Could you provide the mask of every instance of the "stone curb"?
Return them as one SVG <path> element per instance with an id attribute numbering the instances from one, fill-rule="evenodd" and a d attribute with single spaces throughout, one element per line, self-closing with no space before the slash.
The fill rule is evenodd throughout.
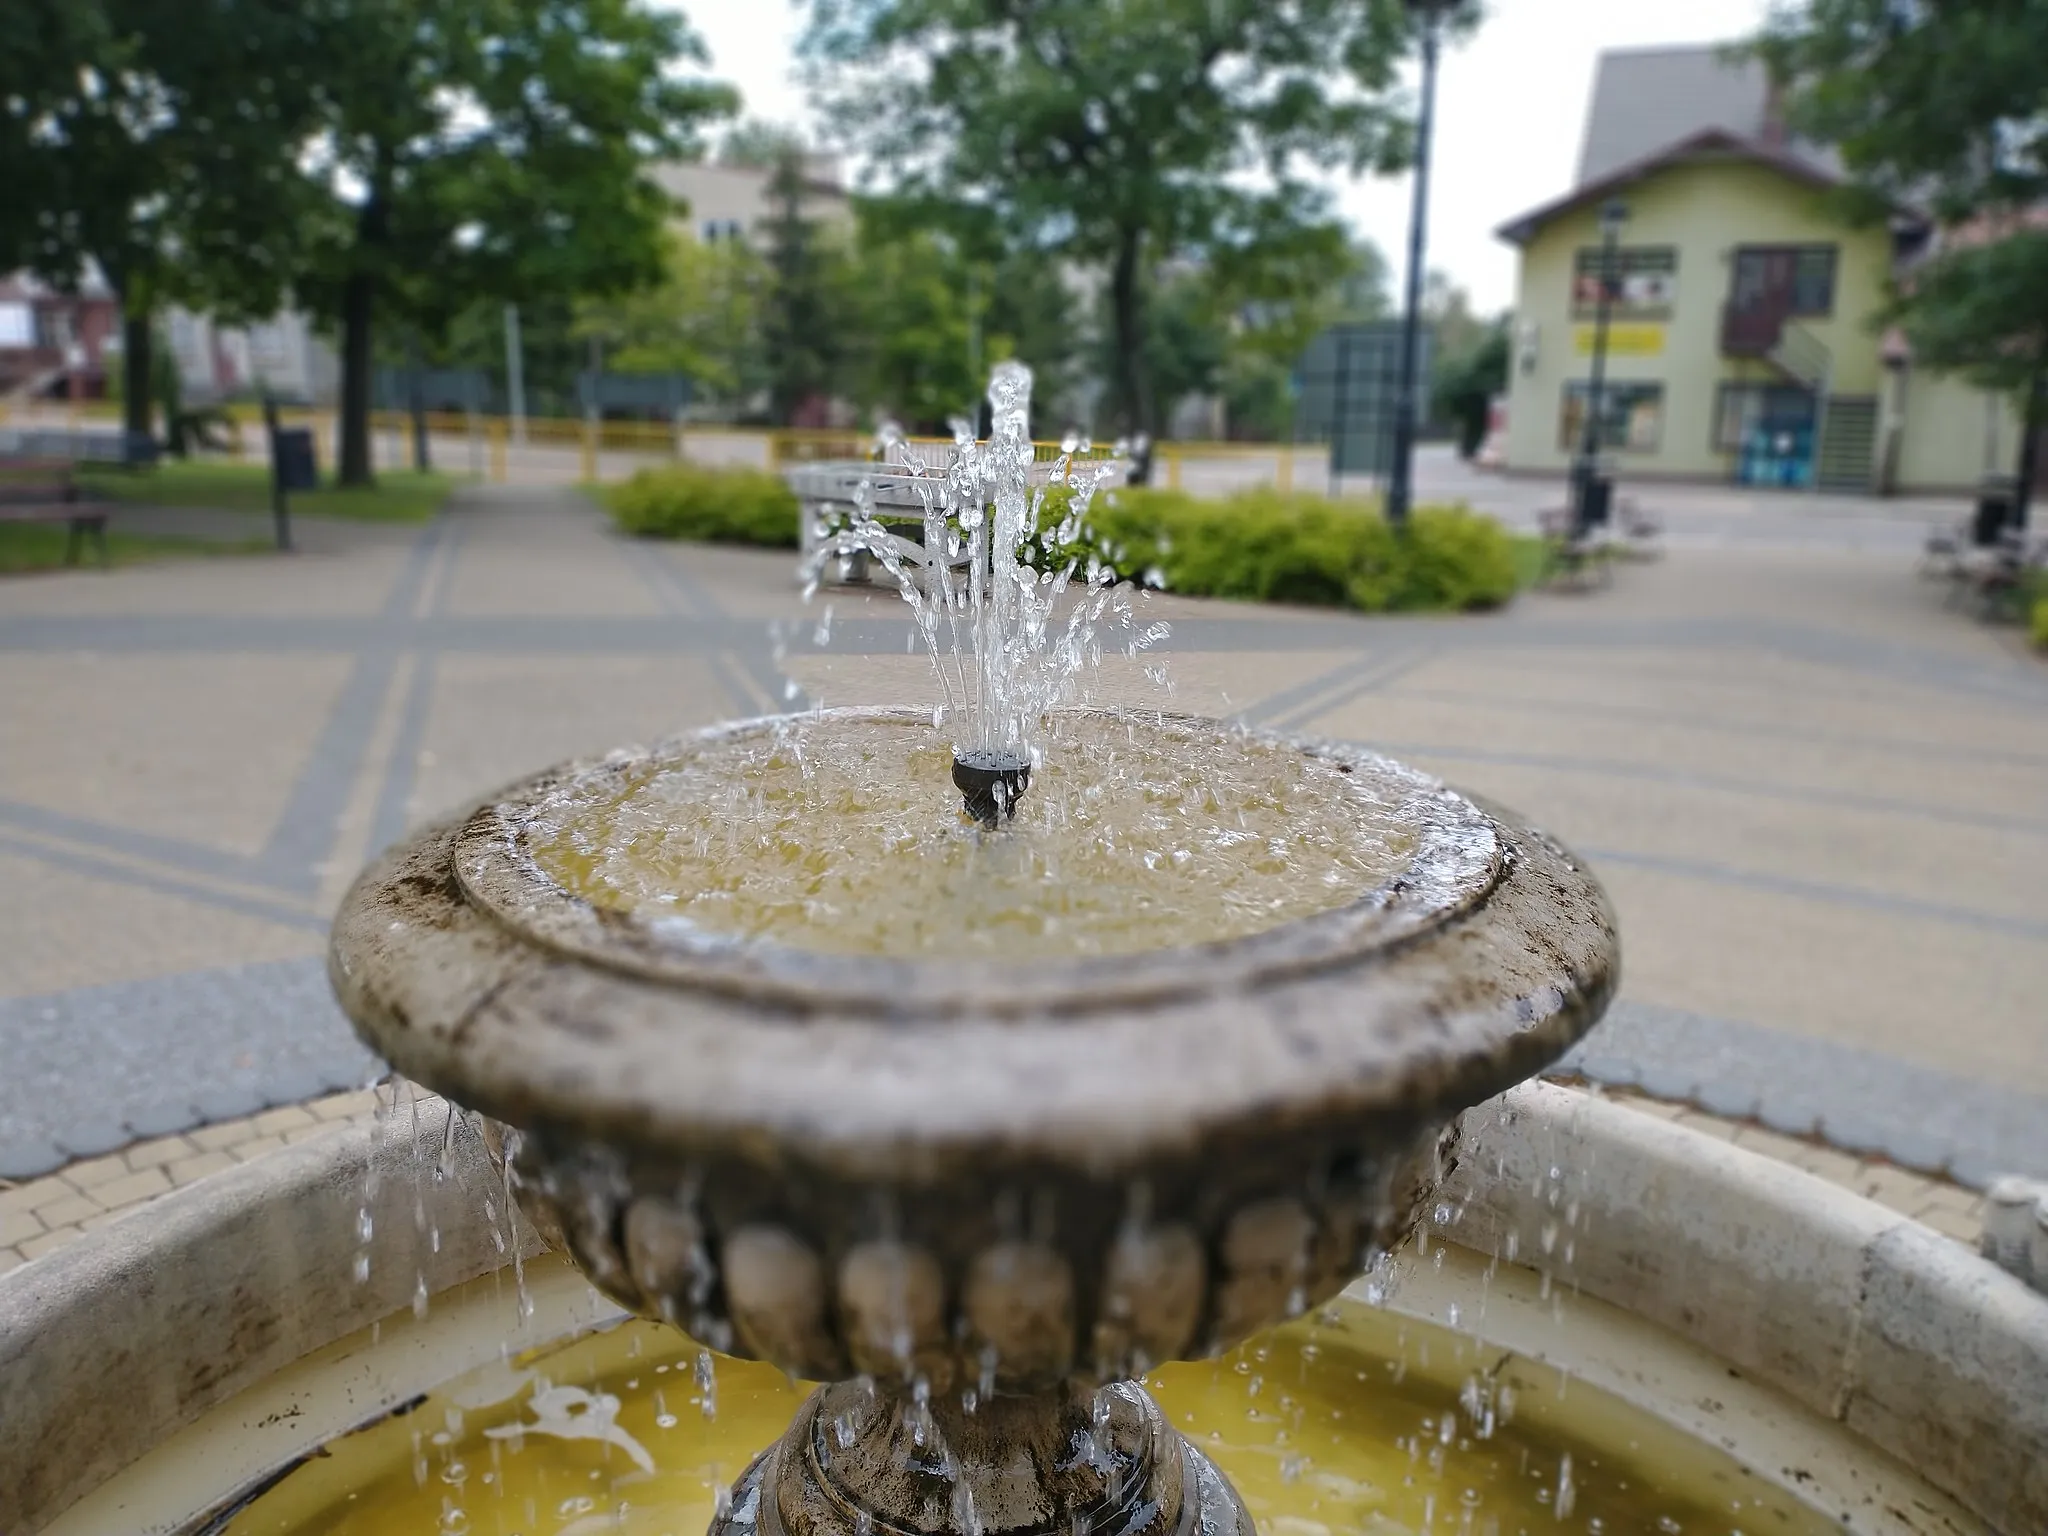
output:
<path id="1" fill-rule="evenodd" d="M 1461 1211 L 1451 1236 L 1462 1245 L 1552 1270 L 1560 1280 L 1672 1330 L 1886 1450 L 2001 1531 L 2048 1531 L 2048 1301 L 1999 1268 L 1911 1221 L 1770 1158 L 1573 1090 L 1532 1083 L 1466 1115 L 1464 1155 L 1445 1192 Z"/>
<path id="2" fill-rule="evenodd" d="M 341 1125 L 130 1212 L 0 1281 L 0 1380 L 7 1384 L 5 1413 L 0 1415 L 0 1531 L 31 1533 L 162 1438 L 282 1366 L 412 1304 L 418 1285 L 436 1293 L 506 1263 L 503 1196 L 494 1222 L 485 1215 L 484 1193 L 500 1187 L 478 1136 L 458 1135 L 444 1181 L 414 1161 L 414 1134 L 385 1137 L 373 1123 Z M 444 1101 L 422 1096 L 417 1103 L 419 1147 L 440 1149 L 449 1113 Z M 355 1279 L 356 1231 L 363 1210 L 378 1235 L 366 1279 Z M 426 1203 L 439 1235 L 413 1231 L 422 1178 L 435 1197 Z M 539 1251 L 539 1241 L 522 1219 L 512 1239 L 525 1254 Z"/>

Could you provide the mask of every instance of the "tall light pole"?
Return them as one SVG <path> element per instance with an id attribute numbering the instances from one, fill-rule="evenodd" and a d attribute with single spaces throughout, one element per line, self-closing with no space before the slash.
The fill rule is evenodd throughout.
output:
<path id="1" fill-rule="evenodd" d="M 1590 381 L 1579 454 L 1573 468 L 1574 529 L 1582 535 L 1607 518 L 1611 485 L 1598 473 L 1605 405 L 1606 367 L 1612 306 L 1619 284 L 1618 243 L 1629 213 L 1626 204 L 1618 198 L 1607 201 L 1600 210 L 1599 223 L 1602 239 Z"/>
<path id="2" fill-rule="evenodd" d="M 1430 162 L 1434 124 L 1436 83 L 1442 20 L 1460 0 L 1405 0 L 1406 7 L 1419 26 L 1421 47 L 1421 99 L 1417 130 L 1400 375 L 1399 396 L 1394 406 L 1392 456 L 1386 501 L 1386 517 L 1396 529 L 1405 527 L 1413 498 L 1413 465 L 1419 361 L 1419 340 L 1427 227 Z"/>

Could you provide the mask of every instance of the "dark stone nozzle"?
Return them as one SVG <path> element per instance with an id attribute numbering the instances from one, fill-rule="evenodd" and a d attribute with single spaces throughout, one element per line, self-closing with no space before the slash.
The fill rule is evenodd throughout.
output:
<path id="1" fill-rule="evenodd" d="M 1030 765 L 1027 758 L 996 750 L 977 750 L 955 756 L 952 769 L 953 782 L 963 795 L 963 807 L 967 814 L 986 826 L 994 826 L 999 820 L 1014 816 L 1015 805 L 1030 786 Z"/>

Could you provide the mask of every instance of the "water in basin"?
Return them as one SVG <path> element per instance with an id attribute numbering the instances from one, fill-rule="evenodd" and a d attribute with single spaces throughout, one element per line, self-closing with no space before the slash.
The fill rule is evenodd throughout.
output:
<path id="1" fill-rule="evenodd" d="M 1519 1359 L 1507 1373 L 1500 1350 L 1347 1299 L 1318 1317 L 1287 1325 L 1218 1360 L 1163 1368 L 1147 1380 L 1172 1423 L 1213 1456 L 1243 1497 L 1263 1536 L 1347 1536 L 1354 1532 L 1454 1536 L 1815 1536 L 1838 1527 L 1767 1489 L 1732 1459 L 1632 1411 L 1605 1393 Z M 724 1489 L 786 1425 L 806 1390 L 765 1365 L 720 1358 L 704 1373 L 694 1343 L 659 1325 L 633 1321 L 488 1368 L 325 1448 L 239 1512 L 219 1536 L 700 1536 Z M 711 1375 L 713 1412 L 706 1416 L 702 1380 Z"/>
<path id="2" fill-rule="evenodd" d="M 1077 713 L 1048 717 L 1042 759 L 1012 821 L 987 833 L 958 813 L 947 737 L 913 721 L 806 723 L 690 747 L 674 758 L 576 779 L 546 798 L 525 824 L 525 847 L 540 871 L 563 889 L 601 908 L 830 953 L 1022 959 L 1124 954 L 1244 936 L 1355 901 L 1402 873 L 1416 849 L 1411 780 L 1376 776 L 1252 737 L 1231 739 L 1154 716 Z"/>

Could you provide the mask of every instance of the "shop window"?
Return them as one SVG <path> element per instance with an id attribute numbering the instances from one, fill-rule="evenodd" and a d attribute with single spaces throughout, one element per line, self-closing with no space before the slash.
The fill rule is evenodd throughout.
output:
<path id="1" fill-rule="evenodd" d="M 1653 454 L 1660 449 L 1664 414 L 1665 393 L 1663 384 L 1619 381 L 1603 385 L 1599 445 L 1603 450 Z M 1590 381 L 1577 381 L 1565 385 L 1560 421 L 1560 447 L 1569 452 L 1576 452 L 1582 444 L 1591 391 Z"/>

